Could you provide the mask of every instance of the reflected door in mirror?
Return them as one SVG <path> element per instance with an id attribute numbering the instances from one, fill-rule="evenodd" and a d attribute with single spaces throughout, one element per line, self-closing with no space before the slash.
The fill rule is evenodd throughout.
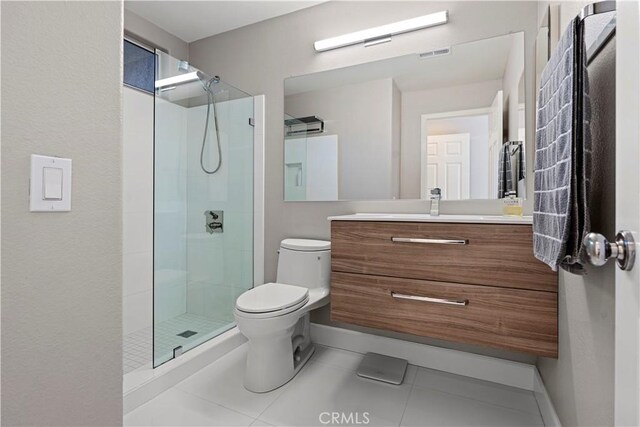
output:
<path id="1" fill-rule="evenodd" d="M 442 198 L 450 200 L 468 199 L 470 194 L 470 133 L 434 135 L 427 137 L 426 173 L 427 179 L 423 194 L 430 194 L 430 190 L 437 187 L 442 189 Z"/>

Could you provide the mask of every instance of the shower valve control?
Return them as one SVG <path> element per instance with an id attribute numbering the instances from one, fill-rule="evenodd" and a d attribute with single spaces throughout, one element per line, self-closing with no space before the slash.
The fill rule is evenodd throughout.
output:
<path id="1" fill-rule="evenodd" d="M 217 233 L 223 233 L 223 211 L 206 210 L 204 213 L 205 217 L 205 228 L 206 232 L 210 234 Z"/>

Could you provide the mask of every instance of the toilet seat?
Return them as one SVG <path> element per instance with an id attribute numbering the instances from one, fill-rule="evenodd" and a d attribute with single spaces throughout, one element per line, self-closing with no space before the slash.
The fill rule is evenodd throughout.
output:
<path id="1" fill-rule="evenodd" d="M 276 283 L 268 283 L 247 291 L 240 296 L 236 302 L 236 308 L 243 316 L 254 317 L 273 317 L 283 315 L 296 310 L 305 305 L 309 299 L 309 290 L 303 287 Z"/>

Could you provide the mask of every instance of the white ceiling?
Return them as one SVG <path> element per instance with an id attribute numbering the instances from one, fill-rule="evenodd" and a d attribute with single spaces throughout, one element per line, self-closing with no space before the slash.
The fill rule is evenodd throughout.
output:
<path id="1" fill-rule="evenodd" d="M 289 78 L 285 80 L 285 95 L 324 89 L 384 78 L 393 78 L 400 91 L 412 91 L 454 86 L 503 78 L 508 57 L 514 38 L 523 39 L 522 32 L 451 46 L 451 54 L 422 59 L 415 54 L 401 56 L 385 60 L 367 63 L 349 67 Z M 518 49 L 525 49 L 521 40 L 518 45 Z"/>
<path id="2" fill-rule="evenodd" d="M 272 1 L 268 0 L 258 1 L 219 1 L 215 0 L 205 1 L 172 1 L 156 0 L 154 1 L 125 1 L 125 8 L 158 26 L 186 42 L 191 42 L 237 28 L 283 15 L 318 4 L 324 1 Z"/>

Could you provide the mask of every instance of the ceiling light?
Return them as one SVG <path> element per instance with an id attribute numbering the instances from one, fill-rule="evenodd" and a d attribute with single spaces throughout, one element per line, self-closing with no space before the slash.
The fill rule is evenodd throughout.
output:
<path id="1" fill-rule="evenodd" d="M 190 73 L 186 73 L 155 81 L 155 88 L 161 88 L 169 86 L 173 86 L 197 80 L 199 80 L 198 72 L 192 72 Z"/>
<path id="2" fill-rule="evenodd" d="M 362 43 L 366 45 L 371 45 L 391 40 L 391 36 L 447 23 L 448 21 L 448 11 L 443 11 L 410 19 L 355 32 L 347 34 L 314 42 L 314 47 L 316 51 L 325 51 L 351 45 Z"/>

